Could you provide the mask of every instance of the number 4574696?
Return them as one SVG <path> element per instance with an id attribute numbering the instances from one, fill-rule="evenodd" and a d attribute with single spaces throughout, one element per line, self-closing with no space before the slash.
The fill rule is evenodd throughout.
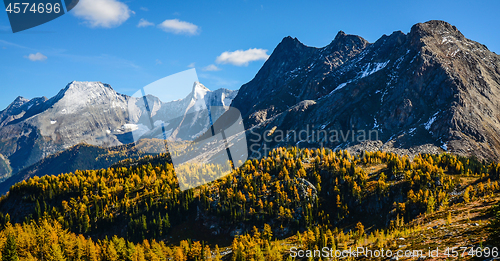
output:
<path id="1" fill-rule="evenodd" d="M 53 4 L 51 3 L 39 3 L 38 5 L 35 3 L 32 4 L 28 3 L 9 3 L 9 4 L 6 9 L 7 12 L 12 13 L 12 12 L 17 14 L 20 13 L 32 12 L 35 13 L 59 13 L 61 10 L 61 5 L 58 3 Z"/>

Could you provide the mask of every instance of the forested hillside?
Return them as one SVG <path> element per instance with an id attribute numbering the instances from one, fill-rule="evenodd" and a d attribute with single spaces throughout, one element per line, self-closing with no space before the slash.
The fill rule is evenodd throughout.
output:
<path id="1" fill-rule="evenodd" d="M 360 155 L 350 155 L 347 151 L 315 150 L 292 148 L 278 148 L 260 160 L 250 160 L 226 177 L 202 186 L 185 191 L 180 190 L 174 169 L 165 155 L 125 161 L 109 169 L 80 171 L 56 176 L 37 177 L 15 184 L 7 195 L 2 197 L 0 203 L 0 221 L 2 228 L 0 235 L 0 247 L 3 257 L 17 255 L 21 260 L 163 260 L 172 257 L 176 260 L 196 260 L 230 258 L 234 260 L 278 260 L 290 258 L 289 251 L 292 246 L 302 249 L 320 249 L 325 246 L 340 249 L 357 246 L 399 247 L 393 243 L 396 238 L 409 237 L 416 234 L 434 221 L 446 220 L 447 226 L 461 226 L 457 214 L 446 214 L 481 203 L 485 209 L 498 200 L 500 165 L 447 154 L 437 155 L 418 155 L 414 159 L 385 152 L 365 152 Z M 498 208 L 480 215 L 472 211 L 467 218 L 478 217 L 478 227 L 484 228 L 490 219 L 498 227 Z M 488 242 L 489 233 L 483 228 L 479 235 L 474 235 L 473 240 Z M 217 166 L 212 165 L 203 170 L 204 175 L 217 172 Z M 416 240 L 413 244 L 427 246 L 425 242 Z M 494 232 L 490 240 L 497 240 L 498 236 Z"/>
<path id="2" fill-rule="evenodd" d="M 136 143 L 107 148 L 105 147 L 95 146 L 83 143 L 75 145 L 64 151 L 53 154 L 26 168 L 16 173 L 12 176 L 4 181 L 0 182 L 0 194 L 5 194 L 10 188 L 14 184 L 35 176 L 54 175 L 65 173 L 74 172 L 77 170 L 94 170 L 111 167 L 116 163 L 129 159 L 134 160 L 149 155 L 156 155 L 165 151 L 165 142 L 157 139 L 142 139 Z M 182 146 L 182 143 L 178 143 L 170 142 L 169 146 Z"/>

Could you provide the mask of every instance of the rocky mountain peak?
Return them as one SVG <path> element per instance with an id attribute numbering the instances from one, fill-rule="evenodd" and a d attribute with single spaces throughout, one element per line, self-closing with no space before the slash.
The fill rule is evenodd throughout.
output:
<path id="1" fill-rule="evenodd" d="M 199 82 L 195 82 L 193 85 L 193 92 L 202 91 L 211 91 L 208 88 Z"/>
<path id="2" fill-rule="evenodd" d="M 192 96 L 192 100 L 196 102 L 198 108 L 203 108 L 203 104 L 205 103 L 205 98 L 208 93 L 211 93 L 211 90 L 210 90 L 202 84 L 199 82 L 195 82 L 193 85 L 193 89 L 191 94 Z"/>
<path id="3" fill-rule="evenodd" d="M 19 96 L 7 107 L 12 108 L 18 108 L 25 104 L 25 103 L 29 102 L 29 100 L 21 96 Z"/>
<path id="4" fill-rule="evenodd" d="M 275 50 L 275 51 L 280 52 L 285 52 L 295 50 L 299 51 L 305 48 L 307 48 L 307 46 L 302 43 L 296 38 L 292 38 L 291 36 L 288 36 L 284 38 L 283 39 L 278 45 Z"/>
<path id="5" fill-rule="evenodd" d="M 294 44 L 301 43 L 298 39 L 298 38 L 290 36 L 287 36 L 283 38 L 281 43 L 284 44 Z"/>
<path id="6" fill-rule="evenodd" d="M 350 42 L 354 42 L 359 43 L 368 44 L 368 41 L 361 37 L 362 36 L 347 34 L 343 31 L 339 31 L 332 42 L 329 44 L 331 45 L 335 43 L 337 45 L 342 44 L 346 44 Z"/>
<path id="7" fill-rule="evenodd" d="M 22 116 L 18 116 L 19 114 L 23 114 L 23 109 L 26 109 L 26 104 L 29 103 L 29 100 L 24 98 L 25 97 L 18 96 L 11 104 L 7 106 L 4 110 L 0 111 L 0 126 L 2 126 L 15 119 Z"/>
<path id="8" fill-rule="evenodd" d="M 342 31 L 339 31 L 334 39 L 338 39 L 346 36 L 347 35 L 344 31 L 340 30 Z"/>
<path id="9" fill-rule="evenodd" d="M 343 31 L 339 31 L 332 42 L 329 45 L 323 48 L 329 51 L 343 50 L 362 49 L 369 45 L 369 42 L 360 36 L 347 34 Z"/>
<path id="10" fill-rule="evenodd" d="M 463 36 L 459 30 L 454 26 L 450 24 L 447 22 L 439 20 L 430 20 L 430 21 L 423 23 L 418 23 L 413 26 L 412 27 L 410 33 L 415 33 L 431 35 L 439 34 L 448 33 L 458 34 Z"/>
<path id="11" fill-rule="evenodd" d="M 450 40 L 462 40 L 466 40 L 465 36 L 454 26 L 444 21 L 436 20 L 432 20 L 427 22 L 415 24 L 410 30 L 409 37 L 413 44 L 417 44 L 422 47 L 424 39 L 435 39 L 441 42 L 443 37 L 450 37 L 449 41 Z M 446 38 L 443 42 L 447 42 Z"/>

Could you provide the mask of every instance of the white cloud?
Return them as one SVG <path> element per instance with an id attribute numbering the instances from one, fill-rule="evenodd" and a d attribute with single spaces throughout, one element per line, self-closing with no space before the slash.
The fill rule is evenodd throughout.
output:
<path id="1" fill-rule="evenodd" d="M 179 19 L 169 19 L 171 20 L 166 20 L 157 26 L 161 29 L 166 32 L 172 32 L 170 33 L 180 34 L 195 35 L 199 33 L 199 27 L 196 25 L 188 22 L 177 20 Z"/>
<path id="2" fill-rule="evenodd" d="M 154 26 L 154 23 L 150 22 L 145 19 L 141 18 L 137 26 L 137 27 L 141 28 L 139 27 L 143 27 Z"/>
<path id="3" fill-rule="evenodd" d="M 161 65 L 162 63 L 162 61 L 158 59 L 156 59 L 155 64 L 157 65 Z"/>
<path id="4" fill-rule="evenodd" d="M 126 4 L 116 0 L 80 0 L 78 4 L 73 10 L 74 10 L 73 14 L 78 17 L 84 19 L 90 27 L 101 27 L 108 28 L 115 27 L 120 25 L 124 22 L 130 17 L 130 13 L 133 13 Z"/>
<path id="5" fill-rule="evenodd" d="M 27 56 L 23 56 L 26 58 L 32 61 L 43 61 L 47 59 L 47 56 L 44 55 L 39 52 L 38 52 L 34 54 L 30 54 Z"/>
<path id="6" fill-rule="evenodd" d="M 249 62 L 261 60 L 267 60 L 269 56 L 267 53 L 268 50 L 262 49 L 253 48 L 245 51 L 239 50 L 232 52 L 224 52 L 216 58 L 216 62 L 219 63 L 225 64 L 229 63 L 238 66 L 248 66 Z"/>
<path id="7" fill-rule="evenodd" d="M 212 64 L 207 66 L 201 69 L 204 71 L 219 71 L 222 69 L 213 64 Z"/>
<path id="8" fill-rule="evenodd" d="M 195 62 L 190 63 L 187 67 L 192 68 L 196 67 L 195 66 Z"/>
<path id="9" fill-rule="evenodd" d="M 150 10 L 146 7 L 141 7 L 139 8 L 143 11 L 148 11 Z"/>

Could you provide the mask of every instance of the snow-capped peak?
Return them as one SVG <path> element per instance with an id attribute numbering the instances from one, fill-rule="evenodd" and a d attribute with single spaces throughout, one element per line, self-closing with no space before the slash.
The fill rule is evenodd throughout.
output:
<path id="1" fill-rule="evenodd" d="M 209 89 L 199 82 L 195 82 L 193 85 L 193 91 L 192 91 L 196 99 L 203 98 L 206 94 L 207 92 L 211 92 Z"/>
<path id="2" fill-rule="evenodd" d="M 94 106 L 98 104 L 108 104 L 113 107 L 115 106 L 126 107 L 126 98 L 114 91 L 110 85 L 99 82 L 84 82 L 74 81 L 70 83 L 55 96 L 51 99 L 53 104 L 58 104 L 66 109 L 65 113 L 70 113 L 78 111 L 78 108 L 85 107 L 90 105 Z"/>
<path id="3" fill-rule="evenodd" d="M 64 90 L 65 93 L 69 93 L 67 92 L 74 93 L 84 92 L 93 93 L 98 93 L 107 92 L 111 91 L 114 92 L 110 85 L 101 83 L 102 82 L 86 82 L 74 81 L 69 84 L 68 84 Z"/>
<path id="4" fill-rule="evenodd" d="M 207 108 L 205 101 L 206 94 L 211 92 L 209 89 L 199 82 L 195 82 L 193 86 L 192 96 L 192 100 L 190 104 L 189 108 L 193 108 L 196 111 L 203 110 Z"/>

